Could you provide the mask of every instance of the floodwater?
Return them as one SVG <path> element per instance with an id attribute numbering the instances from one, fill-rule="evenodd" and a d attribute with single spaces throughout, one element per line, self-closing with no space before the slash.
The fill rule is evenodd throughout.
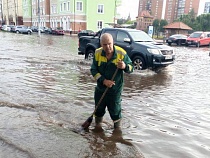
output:
<path id="1" fill-rule="evenodd" d="M 94 107 L 93 92 L 96 84 L 90 74 L 90 62 L 83 60 L 84 56 L 77 55 L 78 37 L 42 35 L 39 38 L 36 34 L 32 35 L 26 35 L 0 32 L 0 158 L 71 158 L 96 157 L 107 158 L 111 157 L 116 158 L 139 158 L 143 157 L 150 158 L 167 158 L 171 157 L 188 158 L 207 158 L 210 154 L 210 83 L 210 59 L 208 47 L 197 48 L 193 47 L 188 48 L 184 47 L 173 47 L 176 52 L 176 60 L 174 64 L 158 72 L 147 70 L 140 72 L 135 72 L 129 75 L 125 73 L 125 81 L 122 104 L 123 110 L 122 131 L 114 131 L 112 122 L 107 111 L 104 120 L 103 127 L 103 131 L 99 132 L 94 129 L 94 120 L 87 132 L 78 132 L 83 122 L 92 114 Z"/>

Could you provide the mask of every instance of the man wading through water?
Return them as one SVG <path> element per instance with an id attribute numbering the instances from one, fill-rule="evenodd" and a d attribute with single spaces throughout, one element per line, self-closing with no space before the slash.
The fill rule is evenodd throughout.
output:
<path id="1" fill-rule="evenodd" d="M 128 55 L 127 55 L 126 51 L 118 46 L 114 46 L 113 43 L 113 39 L 112 35 L 108 33 L 105 33 L 101 35 L 100 39 L 100 43 L 102 47 L 96 50 L 94 56 L 93 61 L 91 67 L 91 73 L 93 77 L 97 80 L 97 85 L 95 89 L 94 100 L 95 98 L 95 106 L 97 105 L 103 94 L 103 93 L 107 87 L 109 88 L 107 92 L 102 101 L 96 110 L 95 115 L 95 120 L 96 126 L 100 127 L 103 120 L 103 115 L 104 117 L 106 107 L 107 107 L 111 118 L 113 120 L 115 129 L 120 129 L 121 125 L 121 95 L 123 87 L 124 80 L 123 75 L 124 72 L 129 73 L 133 72 L 133 67 L 132 62 Z M 113 80 L 113 82 L 111 79 L 117 68 L 118 68 L 117 74 Z"/>

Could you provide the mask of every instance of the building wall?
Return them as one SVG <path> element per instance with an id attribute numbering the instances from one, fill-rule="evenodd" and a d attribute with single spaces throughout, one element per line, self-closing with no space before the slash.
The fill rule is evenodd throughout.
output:
<path id="1" fill-rule="evenodd" d="M 115 23 L 115 4 L 115 0 L 105 0 L 101 1 L 95 0 L 87 0 L 86 6 L 87 14 L 86 13 L 87 28 L 89 28 L 94 31 L 97 31 L 104 27 L 108 27 L 108 24 L 106 23 Z M 103 6 L 103 11 L 102 13 L 98 13 L 98 6 L 101 5 Z M 101 24 L 103 25 L 100 25 Z"/>
<path id="2" fill-rule="evenodd" d="M 94 31 L 97 31 L 104 27 L 109 26 L 105 23 L 113 23 L 115 15 L 116 9 L 115 2 L 120 3 L 118 2 L 122 0 L 38 0 L 3 0 L 4 6 L 3 4 L 3 9 L 4 17 L 6 21 L 6 24 L 23 24 L 27 26 L 36 26 L 40 23 L 41 26 L 50 27 L 63 27 L 63 29 L 67 31 L 72 29 L 72 31 L 77 32 L 80 30 L 90 29 Z M 98 5 L 103 6 L 103 13 L 98 13 Z M 102 22 L 99 29 L 98 25 L 98 21 Z M 40 17 L 38 10 L 40 7 Z M 22 23 L 20 22 L 22 19 Z"/>
<path id="3" fill-rule="evenodd" d="M 194 11 L 197 17 L 198 13 L 198 12 L 200 0 L 186 0 L 185 8 L 184 13 L 187 14 L 193 9 L 194 9 Z"/>
<path id="4" fill-rule="evenodd" d="M 32 1 L 30 0 L 26 1 L 23 1 L 23 24 L 27 26 L 32 26 L 31 22 L 32 20 L 32 8 L 31 10 L 32 6 Z"/>
<path id="5" fill-rule="evenodd" d="M 155 19 L 161 19 L 163 8 L 163 0 L 158 0 L 160 1 L 152 1 L 151 6 L 151 8 L 150 15 L 151 13 L 154 18 Z"/>
<path id="6" fill-rule="evenodd" d="M 2 4 L 3 8 L 2 10 L 3 18 L 5 22 L 5 24 L 10 25 L 12 25 L 22 23 L 22 21 L 21 20 L 23 15 L 22 10 L 22 0 L 2 0 Z"/>

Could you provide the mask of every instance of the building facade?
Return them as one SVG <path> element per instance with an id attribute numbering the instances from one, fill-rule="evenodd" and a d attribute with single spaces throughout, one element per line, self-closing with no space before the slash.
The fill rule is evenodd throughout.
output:
<path id="1" fill-rule="evenodd" d="M 41 1 L 35 0 L 24 0 L 23 5 L 23 19 L 24 25 L 31 26 L 37 26 L 40 22 L 40 26 L 56 28 L 54 27 L 61 27 L 67 31 L 71 29 L 73 32 L 77 32 L 80 30 L 91 29 L 89 30 L 97 31 L 107 26 L 106 24 L 114 21 L 116 5 L 116 1 L 121 1 L 119 0 L 99 0 L 101 1 L 95 0 L 39 0 Z"/>
<path id="2" fill-rule="evenodd" d="M 2 0 L 2 13 L 1 13 L 2 15 L 3 23 L 9 25 L 22 25 L 23 23 L 23 19 L 22 4 L 22 0 Z"/>
<path id="3" fill-rule="evenodd" d="M 153 15 L 154 19 L 163 19 L 167 20 L 168 23 L 170 23 L 179 18 L 181 15 L 186 14 L 187 14 L 193 9 L 197 17 L 198 13 L 199 5 L 201 1 L 202 0 L 139 0 L 139 10 L 138 8 L 139 16 L 141 12 L 145 10 L 148 10 L 152 17 Z"/>
<path id="4" fill-rule="evenodd" d="M 148 27 L 152 25 L 154 17 L 150 15 L 149 11 L 147 10 L 142 11 L 140 14 L 139 14 L 137 18 L 137 22 L 136 29 L 146 31 Z"/>

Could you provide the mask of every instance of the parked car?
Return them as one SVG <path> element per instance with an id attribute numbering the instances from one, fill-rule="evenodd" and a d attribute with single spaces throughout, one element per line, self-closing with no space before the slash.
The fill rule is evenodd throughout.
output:
<path id="1" fill-rule="evenodd" d="M 53 28 L 52 30 L 52 34 L 59 35 L 64 35 L 64 31 L 62 27 L 56 27 L 58 28 Z"/>
<path id="2" fill-rule="evenodd" d="M 28 27 L 23 25 L 18 25 L 20 26 L 16 26 L 12 28 L 12 32 L 26 34 L 32 34 L 32 30 Z"/>
<path id="3" fill-rule="evenodd" d="M 85 36 L 94 36 L 95 34 L 95 32 L 91 30 L 82 30 L 78 33 L 78 37 Z"/>
<path id="4" fill-rule="evenodd" d="M 14 27 L 14 25 L 3 25 L 2 28 L 3 31 L 6 31 L 10 32 L 12 27 Z"/>
<path id="5" fill-rule="evenodd" d="M 174 44 L 179 45 L 185 45 L 186 43 L 187 36 L 182 34 L 175 34 L 173 35 L 172 35 L 168 38 L 166 40 L 166 44 L 167 42 L 169 46 L 170 45 L 174 43 Z"/>
<path id="6" fill-rule="evenodd" d="M 31 26 L 30 29 L 34 32 L 38 32 L 39 29 L 41 33 L 42 33 L 46 32 L 44 31 L 45 27 L 42 27 L 38 28 L 38 26 Z"/>
<path id="7" fill-rule="evenodd" d="M 192 45 L 196 45 L 194 46 L 198 47 L 206 45 L 209 45 L 210 43 L 210 32 L 206 32 L 198 31 L 197 32 L 193 32 L 186 40 L 186 46 Z"/>
<path id="8" fill-rule="evenodd" d="M 46 27 L 44 31 L 45 31 L 46 34 L 52 34 L 52 28 L 50 28 Z"/>
<path id="9" fill-rule="evenodd" d="M 36 26 L 31 26 L 31 30 L 34 32 L 38 32 L 38 27 Z"/>

